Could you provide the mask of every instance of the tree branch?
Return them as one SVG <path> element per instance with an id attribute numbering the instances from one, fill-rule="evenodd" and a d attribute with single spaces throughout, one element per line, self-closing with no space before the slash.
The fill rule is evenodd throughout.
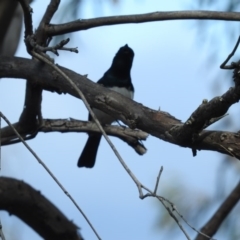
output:
<path id="1" fill-rule="evenodd" d="M 70 119 L 58 119 L 54 120 L 50 119 L 43 119 L 41 125 L 36 132 L 25 134 L 24 140 L 32 139 L 36 136 L 38 132 L 42 132 L 46 133 L 53 132 L 59 132 L 63 133 L 74 132 L 93 132 L 102 133 L 99 129 L 93 122 L 89 122 Z M 118 137 L 132 147 L 139 155 L 143 155 L 146 151 L 146 149 L 143 144 L 138 141 L 147 140 L 148 134 L 140 130 L 133 130 L 128 128 L 115 126 L 105 126 L 104 129 L 108 135 Z M 20 142 L 19 138 L 18 138 L 14 132 L 10 130 L 8 126 L 1 129 L 2 138 L 1 139 L 1 144 L 2 146 Z M 15 123 L 14 126 L 17 130 L 18 123 Z M 12 134 L 9 133 L 12 132 Z"/>
<path id="2" fill-rule="evenodd" d="M 148 108 L 115 92 L 103 87 L 88 80 L 87 78 L 68 69 L 60 67 L 75 83 L 82 91 L 90 105 L 103 111 L 122 121 L 131 128 L 137 128 L 165 141 L 184 147 L 194 148 L 200 150 L 208 150 L 220 152 L 240 159 L 240 134 L 236 133 L 216 131 L 202 131 L 196 142 L 192 140 L 193 136 L 189 133 L 189 139 L 187 142 L 184 136 L 180 137 L 177 133 L 181 132 L 182 122 L 165 112 L 157 111 Z M 7 57 L 0 57 L 0 77 L 27 78 L 31 82 L 47 90 L 57 88 L 57 92 L 64 92 L 79 98 L 79 96 L 69 83 L 64 80 L 58 73 L 54 71 L 48 66 L 44 64 L 29 60 L 30 59 Z M 239 88 L 233 87 L 225 93 L 225 94 L 235 100 L 236 93 L 238 97 Z M 232 100 L 229 107 L 233 104 Z M 195 131 L 189 130 L 194 134 Z M 220 100 L 217 104 L 221 104 Z"/>
<path id="3" fill-rule="evenodd" d="M 53 16 L 57 10 L 60 3 L 60 0 L 51 0 L 51 1 L 47 8 L 45 13 L 44 14 L 39 26 L 43 27 L 47 24 L 49 24 Z"/>
<path id="4" fill-rule="evenodd" d="M 18 0 L 21 5 L 21 6 L 23 10 L 24 16 L 25 32 L 25 37 L 24 37 L 26 40 L 27 36 L 28 36 L 33 34 L 32 17 L 32 11 L 33 13 L 32 9 L 29 4 L 29 1 L 25 0 Z"/>
<path id="5" fill-rule="evenodd" d="M 58 209 L 39 192 L 34 189 L 29 185 L 21 181 L 10 178 L 4 177 L 0 177 L 0 209 L 7 211 L 12 214 L 18 217 L 27 224 L 33 229 L 41 235 L 44 239 L 49 240 L 55 239 L 64 240 L 79 240 L 83 238 L 78 234 L 78 228 L 73 222 L 68 220 L 59 209 Z"/>
<path id="6" fill-rule="evenodd" d="M 237 185 L 226 199 L 218 209 L 212 217 L 204 227 L 202 227 L 201 232 L 205 233 L 207 235 L 212 237 L 217 231 L 222 223 L 226 218 L 226 217 L 231 211 L 238 202 L 240 198 L 240 181 Z M 199 233 L 195 240 L 205 240 L 209 239 L 200 234 Z"/>
<path id="7" fill-rule="evenodd" d="M 157 21 L 176 20 L 186 20 L 190 19 L 213 20 L 236 21 L 240 21 L 240 13 L 236 12 L 230 12 L 208 11 L 171 11 L 167 12 L 156 12 L 144 14 L 139 14 L 118 16 L 102 17 L 90 19 L 80 19 L 70 22 L 62 24 L 49 24 L 46 29 L 48 36 L 54 36 L 69 33 L 76 31 L 85 30 L 96 27 L 115 25 L 120 24 L 141 23 Z"/>
<path id="8" fill-rule="evenodd" d="M 208 102 L 205 99 L 202 103 L 191 115 L 187 121 L 185 122 L 183 126 L 176 126 L 171 130 L 171 134 L 176 138 L 180 137 L 183 143 L 185 138 L 186 144 L 193 143 L 197 142 L 200 138 L 201 141 L 201 133 L 204 128 L 209 126 L 212 119 L 221 119 L 221 115 L 222 116 L 227 113 L 228 109 L 234 104 L 238 102 L 240 98 L 240 87 L 238 86 L 229 89 L 226 93 L 219 97 L 214 98 Z"/>

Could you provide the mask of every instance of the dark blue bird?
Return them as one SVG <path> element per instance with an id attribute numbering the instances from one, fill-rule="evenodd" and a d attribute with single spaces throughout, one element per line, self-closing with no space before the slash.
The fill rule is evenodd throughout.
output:
<path id="1" fill-rule="evenodd" d="M 126 44 L 126 45 L 120 48 L 113 59 L 111 67 L 106 71 L 101 79 L 97 83 L 102 85 L 127 97 L 133 99 L 134 92 L 134 88 L 131 79 L 130 73 L 134 56 L 133 50 Z M 91 168 L 94 166 L 98 149 L 102 134 L 91 133 L 82 152 L 78 161 L 78 167 L 84 167 Z M 97 109 L 93 109 L 96 116 L 102 125 L 110 124 L 116 120 L 112 117 Z M 92 117 L 89 115 L 88 119 L 92 122 Z"/>

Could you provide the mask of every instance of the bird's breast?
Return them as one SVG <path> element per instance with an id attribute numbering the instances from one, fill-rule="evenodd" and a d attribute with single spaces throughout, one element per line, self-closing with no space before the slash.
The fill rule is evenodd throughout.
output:
<path id="1" fill-rule="evenodd" d="M 111 87 L 108 89 L 118 92 L 119 94 L 123 94 L 122 95 L 131 99 L 133 99 L 134 94 L 133 91 L 130 90 L 124 87 Z"/>

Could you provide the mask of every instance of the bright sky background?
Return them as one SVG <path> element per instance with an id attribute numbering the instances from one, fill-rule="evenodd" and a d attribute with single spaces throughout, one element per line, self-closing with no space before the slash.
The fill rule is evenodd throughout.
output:
<path id="1" fill-rule="evenodd" d="M 168 112 L 184 122 L 201 103 L 203 99 L 210 99 L 214 97 L 210 75 L 220 72 L 219 66 L 232 48 L 223 50 L 222 59 L 211 64 L 211 69 L 204 63 L 210 54 L 204 44 L 199 41 L 194 21 L 165 21 L 152 23 L 121 25 L 97 28 L 75 33 L 68 47 L 79 47 L 79 54 L 64 52 L 60 52 L 60 57 L 56 58 L 57 63 L 81 74 L 88 74 L 89 79 L 97 81 L 109 67 L 115 54 L 119 48 L 127 43 L 136 52 L 131 73 L 135 91 L 135 101 L 153 109 L 159 109 Z M 51 133 L 45 134 L 41 133 L 28 143 L 45 163 L 79 204 L 98 232 L 102 239 L 127 240 L 138 239 L 145 240 L 166 239 L 164 229 L 160 231 L 156 230 L 157 217 L 166 210 L 162 207 L 158 209 L 154 199 L 139 200 L 136 186 L 119 163 L 105 140 L 101 140 L 101 146 L 98 151 L 97 162 L 93 169 L 77 169 L 77 161 L 87 138 L 87 134 L 75 133 Z M 184 185 L 190 190 L 183 200 L 188 205 L 190 196 L 196 194 L 214 194 L 216 185 L 216 171 L 221 161 L 221 154 L 204 151 L 199 152 L 194 158 L 190 149 L 182 148 L 149 136 L 148 140 L 144 143 L 148 150 L 144 156 L 138 156 L 134 150 L 121 141 L 115 138 L 111 138 L 130 168 L 142 183 L 153 190 L 158 172 L 162 165 L 164 169 L 159 186 L 160 194 L 169 187 Z M 94 233 L 77 210 L 56 184 L 23 145 L 22 143 L 2 148 L 2 167 L 1 174 L 25 181 L 38 190 L 58 207 L 65 215 L 81 228 L 81 233 L 85 239 L 95 239 Z M 101 16 L 145 13 L 159 11 L 187 10 L 189 1 L 156 1 L 152 0 L 130 1 L 122 0 L 116 7 L 103 1 L 101 9 L 93 9 L 94 1 L 84 1 L 81 18 L 89 18 Z M 44 92 L 42 110 L 44 118 L 68 118 L 87 119 L 87 112 L 84 107 L 82 101 L 67 95 L 61 95 Z M 13 123 L 17 121 L 22 110 L 25 91 L 25 81 L 5 79 L 0 81 L 0 109 Z M 30 239 L 35 240 L 42 239 L 15 217 L 1 212 L 1 221 L 6 231 L 16 232 L 16 239 Z M 49 1 L 35 1 L 32 6 L 33 10 L 34 28 L 37 28 L 40 19 Z M 22 41 L 16 55 L 29 58 Z M 225 80 L 220 78 L 222 88 L 220 94 L 227 90 Z M 180 229 L 175 239 L 185 239 Z M 209 219 L 209 215 L 203 219 L 200 225 L 194 227 L 200 227 Z M 186 227 L 187 231 L 193 239 L 196 234 Z M 228 113 L 234 112 L 234 106 Z"/>

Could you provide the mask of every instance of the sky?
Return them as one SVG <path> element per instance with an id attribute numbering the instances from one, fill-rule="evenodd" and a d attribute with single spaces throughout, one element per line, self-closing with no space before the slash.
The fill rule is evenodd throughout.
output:
<path id="1" fill-rule="evenodd" d="M 204 63 L 210 54 L 206 46 L 200 46 L 195 21 L 165 21 L 151 23 L 119 25 L 95 28 L 75 33 L 67 46 L 72 47 L 78 47 L 79 53 L 60 52 L 60 56 L 55 59 L 56 63 L 82 74 L 88 74 L 89 79 L 97 81 L 109 67 L 115 54 L 121 46 L 127 44 L 134 50 L 135 54 L 131 75 L 135 89 L 134 100 L 152 109 L 160 109 L 169 113 L 185 122 L 191 114 L 201 103 L 203 99 L 210 99 L 215 97 L 212 87 L 211 77 L 213 73 L 220 74 L 219 66 L 231 49 L 223 49 L 221 58 L 211 64 L 211 69 Z M 87 134 L 81 133 L 39 133 L 36 138 L 27 142 L 47 165 L 80 206 L 94 226 L 102 239 L 138 239 L 145 240 L 166 239 L 167 230 L 163 228 L 160 232 L 156 227 L 156 222 L 160 214 L 166 214 L 164 207 L 157 207 L 155 199 L 140 200 L 136 186 L 127 174 L 103 138 L 98 152 L 96 164 L 93 169 L 77 169 L 77 161 L 87 138 Z M 148 151 L 144 156 L 137 155 L 133 149 L 121 141 L 115 138 L 111 138 L 121 155 L 132 171 L 141 182 L 150 189 L 154 189 L 156 179 L 160 166 L 164 167 L 159 187 L 159 194 L 168 193 L 167 188 L 177 188 L 185 185 L 189 191 L 187 195 L 181 195 L 182 201 L 187 203 L 192 195 L 211 196 L 215 193 L 216 183 L 216 172 L 221 162 L 221 154 L 208 151 L 200 151 L 194 158 L 190 149 L 179 147 L 150 136 L 144 144 Z M 2 163 L 1 175 L 12 177 L 26 182 L 38 190 L 51 201 L 70 219 L 81 228 L 81 234 L 86 239 L 96 239 L 92 231 L 81 215 L 56 184 L 23 145 L 20 143 L 2 148 Z M 81 13 L 81 18 L 90 18 L 102 16 L 145 13 L 159 11 L 187 10 L 189 1 L 156 1 L 152 0 L 130 1 L 122 0 L 117 6 L 102 1 L 101 7 L 93 7 L 95 1 L 84 1 Z M 73 118 L 86 120 L 88 115 L 82 101 L 69 95 L 61 95 L 44 91 L 43 96 L 42 112 L 44 118 Z M 17 79 L 3 79 L 0 83 L 0 103 L 1 111 L 13 122 L 17 121 L 22 110 L 25 91 L 25 81 Z M 0 217 L 8 239 L 17 232 L 17 239 L 30 239 L 37 240 L 42 239 L 22 222 L 13 216 L 1 212 Z M 36 1 L 32 4 L 33 12 L 33 25 L 36 29 L 49 1 Z M 15 56 L 30 58 L 22 41 Z M 218 80 L 222 82 L 218 95 L 227 90 L 227 85 L 223 78 Z M 201 227 L 212 214 L 207 214 L 197 227 Z M 179 229 L 175 239 L 185 239 L 183 234 Z M 197 234 L 186 227 L 186 230 L 192 238 Z M 235 113 L 237 105 L 229 110 L 230 115 Z M 239 179 L 232 179 L 234 187 Z M 213 34 L 216 29 L 210 28 Z"/>

